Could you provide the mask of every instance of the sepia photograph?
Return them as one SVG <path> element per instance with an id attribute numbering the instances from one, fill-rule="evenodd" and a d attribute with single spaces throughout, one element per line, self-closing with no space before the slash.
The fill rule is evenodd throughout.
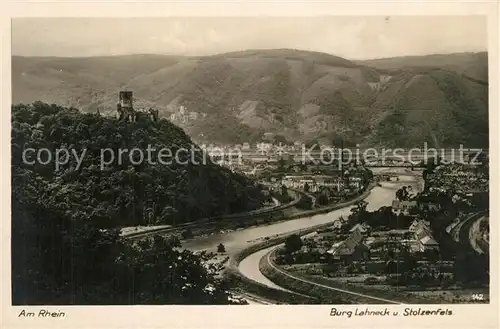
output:
<path id="1" fill-rule="evenodd" d="M 11 19 L 10 200 L 11 303 L 15 306 L 93 305 L 407 305 L 403 315 L 423 315 L 423 309 L 411 305 L 438 304 L 430 308 L 434 315 L 450 315 L 449 304 L 490 304 L 490 212 L 488 28 L 486 16 L 326 16 L 316 17 L 83 17 L 63 18 L 21 17 Z M 329 316 L 382 315 L 361 307 L 353 313 L 332 306 Z M 24 309 L 18 317 L 32 316 Z"/>

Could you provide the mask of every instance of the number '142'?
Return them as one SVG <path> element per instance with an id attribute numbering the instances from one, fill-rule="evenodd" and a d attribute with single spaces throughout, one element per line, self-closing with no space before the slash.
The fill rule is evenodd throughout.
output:
<path id="1" fill-rule="evenodd" d="M 475 300 L 483 300 L 484 298 L 483 294 L 472 294 L 472 299 Z"/>

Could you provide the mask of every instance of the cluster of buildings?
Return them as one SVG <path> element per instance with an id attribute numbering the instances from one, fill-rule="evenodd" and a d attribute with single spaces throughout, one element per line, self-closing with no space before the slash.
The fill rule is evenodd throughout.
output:
<path id="1" fill-rule="evenodd" d="M 423 252 L 431 250 L 438 251 L 439 249 L 439 245 L 434 238 L 428 222 L 420 219 L 418 213 L 423 212 L 432 212 L 439 211 L 441 207 L 438 203 L 423 201 L 425 202 L 418 202 L 415 200 L 393 200 L 391 208 L 393 213 L 397 215 L 402 215 L 414 217 L 412 224 L 408 227 L 409 236 L 407 233 L 407 239 L 401 240 L 401 243 L 406 243 L 410 248 L 410 252 Z M 412 213 L 411 209 L 418 210 L 417 213 Z"/>
<path id="2" fill-rule="evenodd" d="M 320 260 L 333 263 L 337 275 L 379 274 L 384 273 L 397 274 L 400 265 L 404 266 L 412 278 L 417 278 L 421 266 L 425 266 L 424 270 L 428 270 L 432 266 L 432 261 L 445 246 L 440 246 L 435 236 L 438 232 L 433 232 L 434 224 L 424 219 L 436 217 L 431 213 L 438 213 L 445 221 L 457 215 L 449 212 L 450 200 L 456 204 L 455 199 L 475 200 L 475 198 L 466 198 L 468 194 L 481 195 L 489 192 L 487 172 L 479 169 L 456 164 L 439 166 L 426 177 L 426 184 L 431 183 L 425 191 L 413 197 L 409 194 L 404 198 L 397 194 L 399 199 L 392 202 L 391 209 L 394 216 L 384 210 L 363 222 L 355 225 L 347 231 L 350 226 L 345 220 L 340 220 L 330 228 L 320 231 L 305 244 L 310 257 L 319 257 Z M 331 188 L 341 189 L 342 180 L 319 176 L 320 180 L 314 179 L 314 175 L 306 176 L 291 175 L 286 177 L 295 188 L 306 184 L 311 187 L 326 184 Z M 449 234 L 455 226 L 463 222 L 466 213 L 459 210 L 457 219 L 446 230 Z M 453 191 L 454 194 L 432 193 L 437 189 L 441 189 L 445 192 Z M 382 216 L 390 216 L 392 220 L 386 222 Z M 453 260 L 445 265 L 453 268 Z M 443 262 L 439 260 L 439 265 L 443 267 Z M 409 253 L 415 256 L 408 258 Z M 397 223 L 391 221 L 397 219 Z M 437 270 L 442 271 L 442 267 Z"/>
<path id="3" fill-rule="evenodd" d="M 439 251 L 439 244 L 434 238 L 428 222 L 416 219 L 407 230 L 394 230 L 386 232 L 383 236 L 371 236 L 372 228 L 366 223 L 356 225 L 350 230 L 348 236 L 343 240 L 335 243 L 326 252 L 333 260 L 348 261 L 346 262 L 356 261 L 369 260 L 373 257 L 377 257 L 384 248 L 383 245 L 388 244 L 395 244 L 399 248 L 403 246 L 407 246 L 410 253 L 433 251 Z"/>
<path id="4" fill-rule="evenodd" d="M 215 162 L 230 169 L 230 170 L 251 176 L 257 176 L 261 173 L 266 171 L 285 170 L 289 174 L 284 177 L 279 179 L 279 183 L 288 187 L 296 189 L 303 189 L 307 184 L 311 192 L 318 191 L 324 187 L 331 188 L 338 191 L 342 188 L 360 189 L 364 187 L 366 183 L 358 172 L 364 170 L 362 166 L 344 165 L 340 168 L 338 164 L 324 164 L 320 162 L 304 162 L 296 155 L 288 153 L 284 151 L 272 154 L 266 154 L 267 145 L 257 144 L 264 149 L 263 153 L 254 148 L 249 143 L 245 143 L 241 145 L 232 146 L 201 145 L 201 147 L 211 158 Z M 326 173 L 329 175 L 322 175 L 319 173 Z M 278 183 L 276 180 L 272 181 Z"/>
<path id="5" fill-rule="evenodd" d="M 303 143 L 299 141 L 297 141 L 292 144 L 286 144 L 262 141 L 254 144 L 246 143 L 230 145 L 222 144 L 216 144 L 212 143 L 207 145 L 203 143 L 203 147 L 209 152 L 218 152 L 222 151 L 226 153 L 238 153 L 242 154 L 242 157 L 251 160 L 252 162 L 259 163 L 273 162 L 283 158 L 295 161 L 302 159 L 305 154 L 309 154 L 313 158 L 318 158 L 322 151 L 326 158 L 326 155 L 335 151 L 334 146 L 324 145 L 318 145 L 318 148 L 312 150 Z"/>
<path id="6" fill-rule="evenodd" d="M 431 251 L 439 251 L 439 245 L 434 237 L 428 221 L 420 219 L 418 215 L 411 215 L 414 219 L 410 226 L 406 229 L 397 229 L 386 231 L 374 231 L 371 226 L 366 223 L 359 223 L 353 226 L 349 231 L 347 236 L 341 241 L 333 243 L 326 253 L 332 260 L 353 261 L 369 260 L 373 257 L 377 258 L 380 254 L 386 244 L 391 244 L 397 246 L 397 249 L 405 246 L 410 253 L 426 252 Z M 392 211 L 396 214 L 402 214 L 409 215 L 412 208 L 421 209 L 428 209 L 429 204 L 425 203 L 417 203 L 417 201 L 394 201 Z M 318 238 L 337 239 L 345 222 L 339 221 L 332 227 L 333 231 L 323 232 L 318 232 Z M 432 202 L 429 207 L 434 210 L 438 209 Z"/>
<path id="7" fill-rule="evenodd" d="M 417 201 L 411 200 L 393 200 L 391 208 L 392 208 L 392 212 L 397 215 L 410 215 L 410 210 L 416 207 L 417 207 Z"/>
<path id="8" fill-rule="evenodd" d="M 298 142 L 294 143 L 297 145 L 284 145 L 265 142 L 261 142 L 254 144 L 246 143 L 230 145 L 220 144 L 203 144 L 203 148 L 209 152 L 218 152 L 222 151 L 226 153 L 240 153 L 243 157 L 256 162 L 266 162 L 266 160 L 271 160 L 278 159 L 283 156 L 289 155 L 292 156 L 299 155 L 302 150 L 302 143 Z M 176 117 L 177 120 L 180 117 Z"/>
<path id="9" fill-rule="evenodd" d="M 172 122 L 177 123 L 187 123 L 191 121 L 195 121 L 199 119 L 202 119 L 207 117 L 207 113 L 203 113 L 194 111 L 188 111 L 187 107 L 182 105 L 178 106 L 173 107 L 171 104 L 169 109 L 174 111 L 175 112 L 171 113 L 169 118 Z"/>
<path id="10" fill-rule="evenodd" d="M 451 164 L 446 166 L 442 165 L 437 167 L 427 176 L 426 180 L 430 186 L 430 191 L 439 191 L 444 192 L 453 191 L 465 195 L 477 193 L 487 193 L 489 190 L 489 177 L 485 172 L 471 168 L 461 164 Z"/>
<path id="11" fill-rule="evenodd" d="M 363 176 L 356 174 L 343 176 L 339 174 L 338 176 L 328 175 L 287 175 L 281 180 L 281 184 L 289 188 L 312 192 L 318 192 L 325 188 L 338 192 L 339 192 L 343 189 L 351 189 L 356 190 L 363 189 L 365 184 Z"/>

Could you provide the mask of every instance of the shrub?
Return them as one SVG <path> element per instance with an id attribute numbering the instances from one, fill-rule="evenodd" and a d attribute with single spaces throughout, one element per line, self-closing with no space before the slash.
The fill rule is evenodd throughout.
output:
<path id="1" fill-rule="evenodd" d="M 226 250 L 224 244 L 220 243 L 217 247 L 217 252 L 222 253 L 226 252 Z"/>
<path id="2" fill-rule="evenodd" d="M 191 229 L 188 228 L 188 229 L 184 231 L 181 233 L 182 239 L 189 239 L 193 238 L 193 234 Z"/>
<path id="3" fill-rule="evenodd" d="M 292 253 L 301 249 L 303 245 L 303 242 L 301 238 L 297 234 L 293 234 L 286 238 L 285 243 L 285 249 L 287 253 Z"/>

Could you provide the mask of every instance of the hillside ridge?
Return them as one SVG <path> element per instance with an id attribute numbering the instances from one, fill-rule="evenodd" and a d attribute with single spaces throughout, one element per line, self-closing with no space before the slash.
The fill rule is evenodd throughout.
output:
<path id="1" fill-rule="evenodd" d="M 400 57 L 370 61 L 354 61 L 324 53 L 285 49 L 253 49 L 207 56 L 131 55 L 111 57 L 79 58 L 64 58 L 12 57 L 13 103 L 30 103 L 36 100 L 81 108 L 88 112 L 94 112 L 99 108 L 101 113 L 114 116 L 118 90 L 125 89 L 134 91 L 137 108 L 156 107 L 161 115 L 181 126 L 189 135 L 198 140 L 228 143 L 254 142 L 263 139 L 266 132 L 278 139 L 328 142 L 336 138 L 342 138 L 349 144 L 373 144 L 392 145 L 395 141 L 403 146 L 423 143 L 439 133 L 443 145 L 474 144 L 488 143 L 482 132 L 479 138 L 461 137 L 465 131 L 487 126 L 488 99 L 487 94 L 487 53 L 460 54 Z M 380 124 L 397 109 L 406 113 L 400 124 L 404 129 L 388 131 Z M 413 129 L 435 119 L 410 114 L 425 109 L 433 108 L 441 123 L 431 125 L 425 129 Z M 406 83 L 418 75 L 429 75 L 434 78 L 418 84 L 418 89 Z M 469 109 L 460 108 L 465 104 L 471 105 Z M 452 95 L 459 91 L 463 95 Z"/>

